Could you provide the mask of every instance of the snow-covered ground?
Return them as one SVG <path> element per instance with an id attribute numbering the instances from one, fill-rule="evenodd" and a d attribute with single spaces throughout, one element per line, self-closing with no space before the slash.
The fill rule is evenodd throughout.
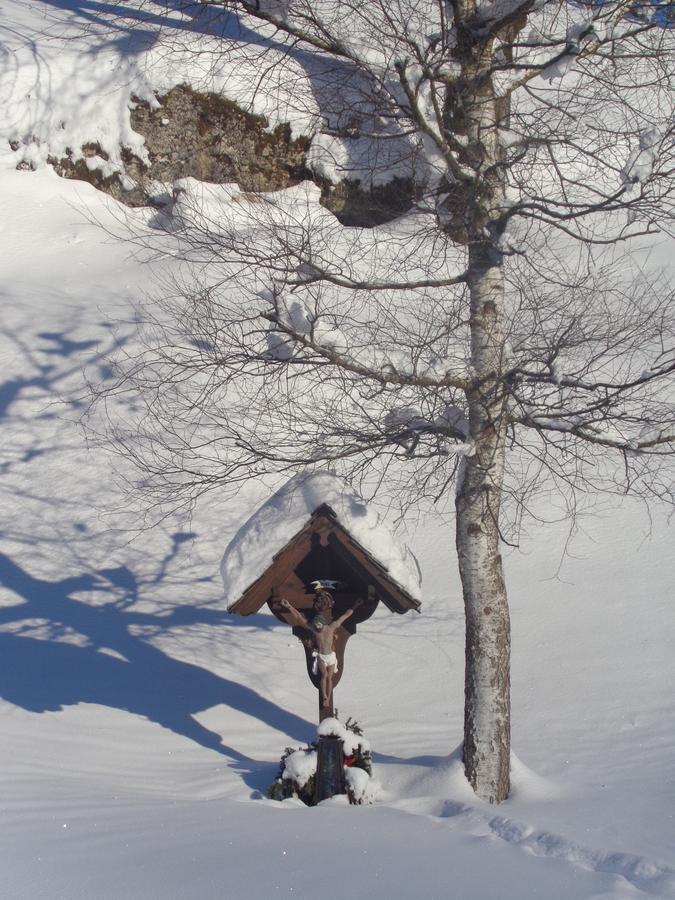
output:
<path id="1" fill-rule="evenodd" d="M 675 897 L 675 635 L 673 534 L 660 510 L 604 503 L 581 521 L 563 560 L 568 533 L 563 525 L 532 531 L 506 560 L 513 614 L 513 797 L 497 808 L 477 801 L 463 778 L 457 751 L 462 734 L 463 616 L 450 521 L 427 517 L 405 536 L 420 561 L 424 579 L 422 615 L 395 616 L 380 609 L 350 643 L 336 701 L 341 715 L 359 719 L 369 736 L 383 796 L 374 807 L 348 807 L 340 798 L 313 809 L 262 799 L 284 748 L 313 740 L 318 699 L 305 674 L 302 650 L 288 630 L 271 616 L 228 616 L 217 565 L 228 542 L 273 486 L 251 483 L 235 503 L 211 496 L 188 523 L 174 520 L 138 532 L 139 517 L 113 475 L 109 456 L 78 424 L 88 402 L 86 378 L 105 379 L 117 345 L 134 341 L 134 303 L 152 289 L 157 272 L 134 257 L 132 246 L 108 234 L 122 228 L 116 205 L 87 185 L 61 180 L 48 168 L 16 172 L 17 155 L 4 144 L 0 148 L 1 423 L 0 502 L 0 896 L 9 900 L 188 897 L 263 900 L 270 897 L 447 898 L 466 900 Z M 0 17 L 15 32 L 29 20 L 36 38 L 44 15 L 52 25 L 66 4 L 2 0 Z M 16 76 L 14 86 L 36 74 L 25 45 Z M 45 61 L 49 47 L 36 41 L 32 60 Z M 94 15 L 102 3 L 74 4 Z M 77 135 L 90 122 L 85 104 Z"/>

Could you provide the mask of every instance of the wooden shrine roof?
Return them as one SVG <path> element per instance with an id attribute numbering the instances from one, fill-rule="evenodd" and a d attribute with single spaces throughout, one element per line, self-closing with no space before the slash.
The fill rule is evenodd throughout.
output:
<path id="1" fill-rule="evenodd" d="M 390 576 L 386 567 L 362 546 L 344 527 L 331 507 L 324 503 L 314 511 L 305 525 L 276 554 L 267 570 L 252 583 L 236 601 L 229 606 L 230 612 L 242 615 L 249 615 L 257 612 L 271 598 L 273 589 L 278 589 L 311 552 L 318 538 L 322 546 L 330 548 L 354 573 L 358 579 L 368 585 L 372 585 L 378 597 L 393 612 L 401 614 L 413 609 L 418 611 L 421 604 Z"/>

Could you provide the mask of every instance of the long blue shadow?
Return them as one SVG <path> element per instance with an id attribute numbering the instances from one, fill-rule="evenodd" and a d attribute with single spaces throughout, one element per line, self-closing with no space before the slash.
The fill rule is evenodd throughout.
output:
<path id="1" fill-rule="evenodd" d="M 34 619 L 47 621 L 47 632 L 53 639 L 37 639 L 14 633 L 0 633 L 0 696 L 14 704 L 35 713 L 58 710 L 84 701 L 116 708 L 144 717 L 203 746 L 226 755 L 246 769 L 250 760 L 222 742 L 221 737 L 198 723 L 193 715 L 221 703 L 255 718 L 303 743 L 313 735 L 313 725 L 245 686 L 193 664 L 176 659 L 129 631 L 132 625 L 151 629 L 155 635 L 178 623 L 192 622 L 229 623 L 228 614 L 194 609 L 188 617 L 184 607 L 167 616 L 135 612 L 127 606 L 134 601 L 135 584 L 133 572 L 109 569 L 51 582 L 34 577 L 5 554 L 0 554 L 0 583 L 25 599 L 23 604 L 0 609 L 0 625 Z M 102 591 L 102 580 L 111 585 L 110 572 L 116 572 L 115 584 L 127 582 L 127 597 L 98 605 L 89 605 L 72 596 L 79 591 Z M 86 639 L 86 647 L 64 642 L 56 638 L 71 629 Z M 104 651 L 116 652 L 122 659 Z"/>

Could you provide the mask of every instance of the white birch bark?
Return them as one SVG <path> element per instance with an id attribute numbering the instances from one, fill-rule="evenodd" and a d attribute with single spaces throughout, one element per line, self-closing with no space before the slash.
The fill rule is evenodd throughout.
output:
<path id="1" fill-rule="evenodd" d="M 503 365 L 503 274 L 500 265 L 490 263 L 491 248 L 474 248 L 471 289 L 472 355 L 478 383 L 469 396 L 470 428 L 475 447 L 475 453 L 466 459 L 463 479 L 456 500 L 457 519 L 456 536 L 459 566 L 463 587 L 466 623 L 464 763 L 467 776 L 478 796 L 491 802 L 500 802 L 509 794 L 510 717 L 510 629 L 508 605 L 499 549 L 499 517 L 504 460 L 503 401 L 500 390 L 495 390 L 494 374 Z"/>
<path id="2" fill-rule="evenodd" d="M 470 299 L 471 359 L 475 381 L 467 395 L 471 438 L 476 451 L 467 460 L 456 500 L 456 541 L 466 616 L 464 760 L 466 774 L 478 796 L 491 802 L 500 802 L 508 796 L 510 743 L 510 630 L 509 611 L 501 561 L 499 518 L 504 466 L 505 443 L 504 392 L 499 378 L 506 365 L 506 350 L 503 257 L 499 249 L 498 223 L 504 206 L 505 188 L 501 171 L 502 153 L 499 137 L 500 116 L 508 113 L 496 95 L 489 72 L 493 48 L 484 45 L 479 52 L 471 42 L 467 42 L 463 63 L 465 116 L 469 160 L 476 173 L 467 196 L 465 219 L 469 248 L 468 284 Z"/>

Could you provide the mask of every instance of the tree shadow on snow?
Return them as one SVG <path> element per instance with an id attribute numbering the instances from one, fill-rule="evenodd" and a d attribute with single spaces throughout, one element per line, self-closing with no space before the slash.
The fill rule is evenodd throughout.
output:
<path id="1" fill-rule="evenodd" d="M 128 337 L 109 337 L 104 343 L 97 340 L 72 340 L 66 331 L 44 331 L 36 333 L 30 343 L 16 330 L 3 325 L 0 329 L 0 335 L 21 364 L 21 372 L 0 382 L 0 419 L 11 418 L 22 418 L 15 413 L 16 406 L 27 397 L 41 397 L 42 409 L 38 414 L 31 410 L 30 421 L 34 422 L 36 418 L 53 420 L 65 410 L 80 411 L 85 407 L 83 399 L 72 395 L 65 398 L 61 391 L 68 381 L 81 374 L 83 363 L 83 354 L 90 350 L 86 357 L 87 365 L 93 370 L 98 369 L 103 376 L 107 370 L 108 360 L 126 344 Z M 11 302 L 13 298 L 2 291 L 0 296 Z"/>
<path id="2" fill-rule="evenodd" d="M 131 607 L 137 597 L 139 584 L 133 572 L 124 565 L 113 569 L 101 569 L 52 582 L 33 575 L 7 555 L 0 553 L 0 583 L 24 599 L 20 605 L 0 608 L 0 626 L 17 625 L 15 632 L 0 632 L 0 696 L 19 707 L 37 713 L 60 710 L 67 706 L 82 703 L 100 704 L 142 716 L 198 744 L 228 757 L 247 785 L 258 790 L 271 779 L 273 766 L 247 757 L 222 741 L 220 736 L 197 722 L 195 715 L 221 703 L 253 717 L 303 743 L 313 734 L 313 725 L 247 687 L 188 662 L 173 658 L 133 631 L 142 630 L 157 635 L 172 627 L 191 624 L 228 625 L 233 621 L 227 612 L 180 605 L 163 614 L 134 611 Z M 114 599 L 95 605 L 75 598 L 81 591 L 108 594 Z M 46 624 L 47 639 L 25 635 L 33 629 L 32 619 Z M 79 644 L 64 642 L 61 638 L 74 632 L 79 636 Z M 175 535 L 172 553 L 182 537 Z"/>

